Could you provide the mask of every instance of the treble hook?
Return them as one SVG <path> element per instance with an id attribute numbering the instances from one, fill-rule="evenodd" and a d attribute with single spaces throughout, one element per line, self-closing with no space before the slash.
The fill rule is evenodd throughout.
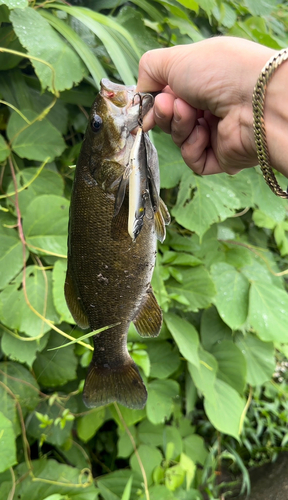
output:
<path id="1" fill-rule="evenodd" d="M 143 115 L 142 117 L 143 111 L 143 102 L 146 97 L 151 97 L 153 100 L 154 102 L 154 97 L 152 94 L 148 93 L 144 94 L 144 95 L 138 92 L 136 92 L 132 100 L 132 105 L 134 105 L 135 97 L 138 96 L 139 98 L 139 111 L 138 124 L 140 128 L 143 128 Z"/>

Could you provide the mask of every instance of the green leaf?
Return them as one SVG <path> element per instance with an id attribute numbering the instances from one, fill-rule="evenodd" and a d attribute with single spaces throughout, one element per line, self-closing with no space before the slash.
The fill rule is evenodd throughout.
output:
<path id="1" fill-rule="evenodd" d="M 214 302 L 222 319 L 231 329 L 235 330 L 241 327 L 245 322 L 248 314 L 249 292 L 249 282 L 247 278 L 230 265 L 225 263 L 216 263 L 211 268 L 211 274 L 215 284 L 217 292 Z"/>
<path id="2" fill-rule="evenodd" d="M 46 335 L 40 339 L 35 341 L 24 341 L 26 340 L 21 341 L 10 334 L 4 331 L 2 338 L 1 345 L 2 352 L 13 361 L 18 361 L 21 363 L 26 363 L 30 368 L 36 358 L 36 352 L 43 350 L 46 345 L 48 341 L 48 336 Z"/>
<path id="3" fill-rule="evenodd" d="M 21 408 L 24 418 L 28 410 L 32 411 L 37 405 L 39 401 L 39 397 L 38 393 L 39 389 L 38 385 L 35 379 L 26 368 L 18 363 L 10 362 L 0 362 L 0 381 L 7 386 L 17 399 L 21 406 Z M 10 398 L 9 394 L 6 391 L 6 398 Z M 5 405 L 5 401 L 1 399 L 1 404 Z"/>
<path id="4" fill-rule="evenodd" d="M 264 342 L 248 332 L 245 336 L 239 335 L 236 336 L 236 342 L 244 356 L 247 364 L 247 383 L 253 386 L 259 386 L 270 380 L 273 374 L 275 369 L 274 346 L 272 342 Z"/>
<path id="5" fill-rule="evenodd" d="M 175 314 L 169 313 L 165 313 L 165 321 L 183 357 L 196 366 L 199 367 L 199 362 L 198 351 L 199 341 L 198 334 L 194 326 L 184 319 L 180 317 Z"/>
<path id="6" fill-rule="evenodd" d="M 184 450 L 186 454 L 190 457 L 193 462 L 204 466 L 206 460 L 208 456 L 208 454 L 203 437 L 196 434 L 192 434 L 192 435 L 185 437 L 183 441 Z"/>
<path id="7" fill-rule="evenodd" d="M 206 12 L 208 16 L 210 16 L 213 9 L 217 4 L 216 5 L 216 0 L 197 0 L 198 5 Z"/>
<path id="8" fill-rule="evenodd" d="M 12 397 L 2 385 L 0 385 L 0 392 L 1 410 L 4 415 L 11 423 L 13 427 L 15 438 L 21 434 L 21 428 L 16 404 L 16 400 Z"/>
<path id="9" fill-rule="evenodd" d="M 138 437 L 140 442 L 152 446 L 163 446 L 163 432 L 165 428 L 163 424 L 153 425 L 147 418 L 139 424 L 138 429 Z"/>
<path id="10" fill-rule="evenodd" d="M 267 190 L 267 185 L 264 180 L 261 172 L 254 169 L 249 169 L 249 173 L 251 180 L 253 191 L 253 196 L 255 205 L 265 214 L 270 218 L 278 222 L 284 221 L 286 210 L 286 205 L 285 200 L 277 198 L 274 194 L 269 188 Z"/>
<path id="11" fill-rule="evenodd" d="M 215 292 L 214 285 L 207 270 L 206 270 L 204 266 L 196 266 L 198 267 L 188 268 L 182 267 L 178 270 L 183 274 L 183 280 L 180 285 L 175 279 L 171 278 L 166 282 L 166 287 L 169 294 L 173 294 L 184 297 L 187 302 L 187 310 L 196 311 L 201 308 L 205 308 L 210 305 Z"/>
<path id="12" fill-rule="evenodd" d="M 121 500 L 130 500 L 131 490 L 133 479 L 133 475 L 131 475 L 131 476 L 128 480 L 124 490 L 123 495 L 122 494 Z"/>
<path id="13" fill-rule="evenodd" d="M 141 410 L 133 410 L 125 407 L 121 405 L 118 405 L 118 409 L 120 410 L 122 417 L 125 422 L 126 426 L 130 427 L 131 426 L 142 420 L 146 417 L 146 413 L 145 409 Z M 119 417 L 118 413 L 114 405 L 110 405 L 109 410 L 113 418 L 120 428 L 121 429 L 125 429 L 125 428 L 122 421 Z"/>
<path id="14" fill-rule="evenodd" d="M 50 91 L 69 89 L 76 83 L 80 82 L 85 75 L 85 67 L 81 60 L 71 47 L 62 39 L 42 16 L 35 10 L 29 7 L 22 10 L 16 9 L 11 13 L 10 18 L 16 33 L 21 43 L 27 50 L 28 54 L 39 58 L 47 62 L 52 65 L 55 71 L 55 79 L 50 67 L 33 59 L 30 60 L 34 67 L 43 89 L 48 87 Z"/>
<path id="15" fill-rule="evenodd" d="M 177 202 L 172 212 L 179 224 L 192 231 L 195 231 L 201 239 L 204 234 L 214 222 L 222 221 L 234 214 L 235 210 L 242 206 L 234 191 L 227 175 L 215 176 L 212 178 L 208 176 L 201 177 L 197 176 L 187 170 L 182 178 L 180 185 Z M 191 197 L 194 191 L 194 195 L 191 200 Z"/>
<path id="16" fill-rule="evenodd" d="M 168 135 L 161 131 L 160 133 L 153 133 L 153 139 L 158 153 L 160 172 L 161 188 L 169 188 L 177 186 L 180 181 L 182 176 L 185 171 L 185 166 L 179 149 Z"/>
<path id="17" fill-rule="evenodd" d="M 205 310 L 202 315 L 201 320 L 201 335 L 202 345 L 204 349 L 210 351 L 213 345 L 224 340 L 232 340 L 232 334 L 231 330 L 221 319 L 216 308 L 214 306 Z"/>
<path id="18" fill-rule="evenodd" d="M 0 212 L 0 264 L 1 268 L 0 279 L 0 289 L 2 289 L 20 272 L 24 265 L 23 258 L 23 247 L 20 239 L 14 227 L 8 228 L 1 227 L 1 223 L 6 223 L 4 222 L 15 224 L 16 220 L 8 220 L 2 216 L 3 212 Z M 28 255 L 27 249 L 25 249 L 25 260 L 27 259 Z"/>
<path id="19" fill-rule="evenodd" d="M 127 482 L 131 476 L 131 470 L 118 470 L 101 477 L 97 480 L 97 485 L 102 495 L 105 500 L 120 500 L 127 483 Z M 140 475 L 133 473 L 133 481 L 131 494 L 131 498 L 137 498 L 139 491 L 143 490 L 143 484 L 142 474 Z"/>
<path id="20" fill-rule="evenodd" d="M 170 458 L 169 456 L 169 460 L 175 459 L 180 456 L 183 450 L 183 445 L 182 438 L 179 431 L 176 427 L 169 425 L 165 425 L 163 432 L 163 444 L 162 444 L 166 459 L 167 461 L 168 459 L 167 454 L 167 450 L 171 444 L 174 445 L 170 448 L 172 452 Z"/>
<path id="21" fill-rule="evenodd" d="M 93 437 L 104 422 L 105 418 L 105 408 L 98 408 L 90 411 L 84 416 L 77 420 L 77 432 L 79 437 L 82 441 L 86 443 L 88 441 Z"/>
<path id="22" fill-rule="evenodd" d="M 55 264 L 52 272 L 53 288 L 53 300 L 55 308 L 57 312 L 60 316 L 60 322 L 64 321 L 70 324 L 76 324 L 69 310 L 65 299 L 64 290 L 64 286 L 66 275 L 67 265 L 67 261 L 62 259 L 58 259 Z"/>
<path id="23" fill-rule="evenodd" d="M 74 346 L 69 346 L 65 349 L 54 352 L 48 350 L 50 349 L 63 344 L 63 340 L 60 335 L 55 332 L 51 332 L 48 344 L 44 351 L 38 353 L 35 361 L 33 365 L 33 369 L 38 380 L 41 385 L 47 387 L 54 387 L 59 385 L 63 385 L 70 380 L 74 380 L 76 377 L 77 359 L 74 353 Z"/>
<path id="24" fill-rule="evenodd" d="M 268 284 L 254 281 L 256 282 L 251 282 L 249 308 L 249 320 L 251 325 L 263 341 L 275 341 L 283 343 L 288 342 L 288 332 L 287 328 L 288 320 L 288 294 L 282 290 Z"/>
<path id="25" fill-rule="evenodd" d="M 277 222 L 273 220 L 273 219 L 263 212 L 259 210 L 254 210 L 252 218 L 255 224 L 259 227 L 264 227 L 270 229 L 274 229 L 274 228 L 277 223 Z"/>
<path id="26" fill-rule="evenodd" d="M 126 430 L 122 430 L 118 427 L 118 432 L 119 438 L 117 444 L 118 452 L 117 457 L 121 457 L 126 458 L 130 457 L 134 450 L 133 445 L 129 436 Z M 129 427 L 129 430 L 135 442 L 136 439 L 136 430 L 134 426 Z"/>
<path id="27" fill-rule="evenodd" d="M 6 5 L 10 10 L 17 8 L 21 9 L 25 8 L 28 4 L 28 1 L 26 0 L 0 0 L 0 5 Z"/>
<path id="28" fill-rule="evenodd" d="M 42 166 L 38 168 L 34 167 L 29 167 L 22 170 L 16 174 L 16 179 L 18 191 L 18 201 L 19 207 L 22 217 L 23 217 L 30 202 L 36 197 L 41 195 L 53 193 L 53 195 L 62 196 L 64 191 L 64 184 L 63 179 L 60 174 L 47 168 L 41 170 Z M 7 206 L 11 212 L 16 214 L 15 201 L 15 191 L 14 182 L 10 182 L 7 189 L 7 196 L 10 196 L 7 200 Z"/>
<path id="29" fill-rule="evenodd" d="M 244 3 L 248 8 L 251 13 L 252 14 L 256 16 L 266 16 L 270 15 L 272 11 L 276 8 L 276 2 L 273 0 L 257 0 L 257 3 L 253 0 L 244 0 Z"/>
<path id="30" fill-rule="evenodd" d="M 11 467 L 17 463 L 16 454 L 16 446 L 12 423 L 6 418 L 4 414 L 0 410 L 0 473 L 6 470 Z"/>
<path id="31" fill-rule="evenodd" d="M 9 155 L 10 154 L 10 150 L 8 146 L 8 145 L 4 139 L 2 135 L 0 135 L 0 162 L 4 161 Z"/>
<path id="32" fill-rule="evenodd" d="M 62 197 L 56 196 L 52 195 L 44 195 L 36 197 L 27 207 L 26 215 L 23 222 L 23 229 L 27 243 L 33 252 L 42 254 L 51 253 L 57 256 L 66 257 L 67 253 L 67 237 L 69 209 L 69 201 Z"/>
<path id="33" fill-rule="evenodd" d="M 222 342 L 213 346 L 211 352 L 216 359 L 218 364 L 217 378 L 221 379 L 236 390 L 239 394 L 243 394 L 244 389 L 246 385 L 246 373 L 247 371 L 245 358 L 240 349 L 232 342 L 228 340 L 223 340 Z"/>
<path id="34" fill-rule="evenodd" d="M 174 491 L 182 485 L 184 481 L 185 477 L 185 472 L 181 466 L 180 464 L 177 464 L 173 466 L 168 468 L 165 473 L 165 485 L 169 491 Z"/>
<path id="35" fill-rule="evenodd" d="M 180 364 L 180 359 L 178 353 L 172 347 L 168 342 L 162 342 L 160 341 L 156 343 L 147 342 L 147 347 L 150 359 L 151 366 L 150 369 L 150 376 L 160 379 L 164 379 L 169 377 L 173 373 L 177 370 Z"/>
<path id="36" fill-rule="evenodd" d="M 173 407 L 173 398 L 179 394 L 179 387 L 178 383 L 173 380 L 155 380 L 150 383 L 148 387 L 148 399 L 146 408 L 147 412 L 147 416 L 151 423 L 156 424 L 162 423 L 166 419 L 170 417 Z"/>
<path id="37" fill-rule="evenodd" d="M 157 466 L 161 464 L 163 457 L 159 450 L 157 448 L 143 444 L 138 447 L 138 452 L 146 474 L 147 478 L 148 485 L 151 485 L 153 481 L 152 476 L 153 471 Z M 141 475 L 141 471 L 137 457 L 134 452 L 130 459 L 130 465 L 133 470 Z"/>
<path id="38" fill-rule="evenodd" d="M 111 17 L 103 15 L 83 7 L 77 7 L 61 4 L 57 4 L 57 8 L 64 11 L 73 16 L 80 21 L 92 31 L 101 40 L 117 69 L 124 83 L 130 85 L 134 83 L 134 77 L 130 67 L 124 55 L 123 44 L 123 40 L 126 40 L 130 46 L 130 52 L 137 60 L 140 55 L 132 37 L 126 30 Z M 55 3 L 52 7 L 55 8 Z"/>
<path id="39" fill-rule="evenodd" d="M 218 368 L 218 364 L 214 356 L 203 349 L 200 344 L 198 351 L 200 362 L 199 368 L 188 362 L 188 369 L 195 385 L 203 394 L 207 398 L 211 399 L 211 401 L 215 401 L 215 389 L 216 375 Z"/>
<path id="40" fill-rule="evenodd" d="M 23 272 L 17 278 L 2 291 L 0 299 L 0 321 L 10 329 L 16 329 L 30 337 L 34 337 L 45 334 L 51 327 L 30 308 L 26 302 L 24 292 L 22 286 Z M 43 271 L 35 266 L 28 266 L 26 270 L 26 291 L 28 299 L 31 305 L 39 314 L 53 322 L 57 323 L 59 319 L 54 307 L 52 297 L 52 273 L 49 271 Z"/>
<path id="41" fill-rule="evenodd" d="M 84 63 L 87 67 L 90 73 L 94 80 L 96 86 L 99 90 L 100 86 L 99 83 L 102 78 L 107 78 L 106 72 L 99 60 L 95 56 L 91 49 L 84 42 L 78 34 L 66 23 L 54 15 L 51 14 L 43 9 L 39 10 L 41 16 L 45 18 L 53 28 L 54 28 L 63 36 L 64 36 L 78 54 Z"/>
<path id="42" fill-rule="evenodd" d="M 48 160 L 52 161 L 56 156 L 60 156 L 66 146 L 61 134 L 46 118 L 36 121 L 30 125 L 17 113 L 13 112 L 9 120 L 7 128 L 7 134 L 12 145 L 12 149 L 16 154 L 22 158 L 27 158 L 31 160 L 44 161 Z M 39 116 L 37 113 L 31 110 L 22 110 L 25 117 L 31 122 Z"/>
<path id="43" fill-rule="evenodd" d="M 217 378 L 214 387 L 215 395 L 214 402 L 210 399 L 205 398 L 204 402 L 204 406 L 207 416 L 214 427 L 221 432 L 233 436 L 238 440 L 241 429 L 241 420 L 244 409 L 245 403 L 243 399 L 239 395 L 231 386 Z"/>
<path id="44" fill-rule="evenodd" d="M 74 500 L 94 500 L 98 491 L 92 481 L 89 485 L 90 479 L 83 475 L 81 470 L 67 465 L 50 458 L 43 457 L 39 460 L 32 461 L 31 463 L 33 474 L 29 474 L 26 463 L 22 463 L 14 469 L 16 484 L 15 492 L 16 498 L 20 498 L 24 500 L 35 499 L 46 499 L 48 495 L 61 494 L 61 500 L 63 497 L 70 498 Z"/>
<path id="45" fill-rule="evenodd" d="M 40 441 L 44 437 L 46 442 L 56 446 L 62 446 L 68 439 L 71 435 L 71 431 L 73 426 L 73 421 L 66 421 L 63 429 L 59 424 L 55 425 L 57 418 L 61 418 L 63 412 L 63 408 L 59 408 L 58 404 L 49 405 L 47 401 L 42 401 L 37 407 L 37 412 L 34 412 L 30 417 L 27 423 L 27 432 L 29 436 Z M 41 427 L 41 417 L 49 422 L 45 427 Z M 37 418 L 37 413 L 40 418 Z"/>

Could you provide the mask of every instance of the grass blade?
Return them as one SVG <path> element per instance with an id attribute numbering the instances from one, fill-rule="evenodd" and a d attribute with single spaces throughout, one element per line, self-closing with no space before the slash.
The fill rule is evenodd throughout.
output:
<path id="1" fill-rule="evenodd" d="M 67 343 L 62 345 L 63 346 L 58 346 L 54 348 L 48 349 L 48 351 L 57 350 L 79 342 L 98 334 L 106 330 L 116 326 L 120 324 L 120 322 L 113 324 L 99 329 L 88 333 Z"/>

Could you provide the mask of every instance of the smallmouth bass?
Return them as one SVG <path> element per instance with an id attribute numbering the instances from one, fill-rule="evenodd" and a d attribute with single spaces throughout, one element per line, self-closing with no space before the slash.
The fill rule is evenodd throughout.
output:
<path id="1" fill-rule="evenodd" d="M 165 226 L 170 220 L 167 209 L 161 199 L 152 217 L 135 215 L 134 222 L 141 219 L 140 229 L 136 235 L 128 231 L 129 202 L 131 218 L 131 204 L 133 200 L 133 182 L 129 183 L 129 165 L 136 157 L 140 167 L 141 177 L 145 176 L 149 164 L 149 171 L 158 196 L 160 187 L 158 160 L 157 153 L 148 136 L 142 131 L 134 135 L 130 132 L 138 125 L 139 105 L 135 103 L 135 88 L 113 83 L 104 78 L 101 82 L 101 89 L 92 107 L 86 132 L 76 168 L 71 199 L 68 244 L 68 260 L 65 287 L 65 295 L 68 306 L 77 324 L 84 329 L 89 327 L 93 330 L 120 322 L 120 324 L 93 337 L 94 347 L 93 358 L 89 367 L 83 393 L 84 404 L 89 407 L 98 407 L 115 401 L 134 410 L 143 408 L 147 399 L 147 393 L 137 367 L 127 351 L 127 334 L 131 320 L 142 337 L 153 337 L 159 334 L 162 323 L 162 313 L 154 295 L 150 283 L 155 264 L 157 236 L 162 242 L 165 237 Z M 143 99 L 143 116 L 153 103 L 152 97 Z M 144 191 L 144 209 L 151 203 L 149 189 Z M 133 150 L 136 138 L 141 132 L 141 137 Z M 135 198 L 139 203 L 139 191 Z"/>

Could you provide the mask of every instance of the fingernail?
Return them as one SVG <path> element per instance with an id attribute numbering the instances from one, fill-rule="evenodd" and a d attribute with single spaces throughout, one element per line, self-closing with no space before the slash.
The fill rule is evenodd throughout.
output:
<path id="1" fill-rule="evenodd" d="M 197 141 L 199 133 L 199 126 L 196 126 L 193 131 L 190 135 L 187 140 L 188 144 L 192 145 L 193 144 Z"/>
<path id="2" fill-rule="evenodd" d="M 163 119 L 165 118 L 165 115 L 158 110 L 159 109 L 154 108 L 154 112 L 156 117 L 162 120 Z"/>

